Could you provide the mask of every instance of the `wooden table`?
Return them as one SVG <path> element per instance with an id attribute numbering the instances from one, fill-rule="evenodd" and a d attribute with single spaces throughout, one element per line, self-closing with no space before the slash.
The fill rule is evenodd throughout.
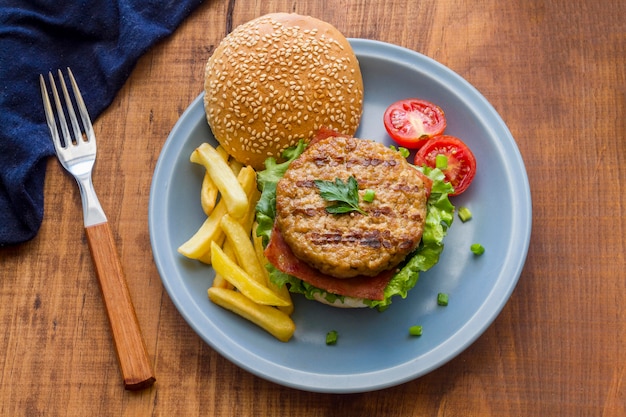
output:
<path id="1" fill-rule="evenodd" d="M 157 383 L 147 391 L 129 392 L 123 389 L 104 309 L 84 235 L 78 191 L 55 159 L 49 161 L 46 183 L 45 218 L 38 237 L 22 245 L 0 249 L 0 416 L 157 415 L 161 416 L 220 415 L 367 416 L 626 416 L 626 221 L 626 150 L 626 3 L 617 0 L 519 1 L 350 0 L 339 2 L 269 2 L 206 1 L 173 35 L 150 50 L 141 60 L 109 109 L 95 123 L 100 148 L 94 181 L 113 228 L 141 327 L 156 371 Z M 509 127 L 525 160 L 533 198 L 532 238 L 527 260 L 515 291 L 499 317 L 475 343 L 449 363 L 419 379 L 379 392 L 337 395 L 302 392 L 262 380 L 225 360 L 195 334 L 178 312 L 165 291 L 153 261 L 148 230 L 148 201 L 152 174 L 163 143 L 182 112 L 202 90 L 204 65 L 216 45 L 234 26 L 271 11 L 294 11 L 328 20 L 347 36 L 376 39 L 402 45 L 431 57 L 462 75 L 492 103 Z"/>

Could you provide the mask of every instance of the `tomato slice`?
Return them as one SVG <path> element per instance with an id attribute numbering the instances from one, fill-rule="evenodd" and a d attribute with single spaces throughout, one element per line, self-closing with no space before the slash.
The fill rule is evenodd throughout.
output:
<path id="1" fill-rule="evenodd" d="M 386 109 L 383 118 L 384 125 L 391 138 L 401 146 L 412 149 L 418 149 L 430 138 L 442 134 L 446 127 L 446 119 L 443 110 L 438 106 L 428 101 L 414 98 L 397 101 Z"/>
<path id="2" fill-rule="evenodd" d="M 445 155 L 447 158 L 447 167 L 442 170 L 446 178 L 454 188 L 454 192 L 451 196 L 460 194 L 466 190 L 475 177 L 476 171 L 476 160 L 473 154 L 467 145 L 459 139 L 453 136 L 443 135 L 430 139 L 418 150 L 413 163 L 418 166 L 427 165 L 431 167 L 436 167 L 436 159 L 437 155 Z"/>

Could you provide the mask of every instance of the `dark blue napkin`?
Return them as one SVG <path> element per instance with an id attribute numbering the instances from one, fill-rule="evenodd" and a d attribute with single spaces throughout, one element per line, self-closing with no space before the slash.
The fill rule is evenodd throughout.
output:
<path id="1" fill-rule="evenodd" d="M 15 244 L 32 239 L 39 229 L 43 218 L 43 190 L 47 157 L 55 154 L 45 119 L 39 85 L 39 75 L 70 66 L 80 87 L 92 120 L 102 113 L 123 85 L 140 56 L 159 40 L 168 36 L 203 0 L 95 0 L 89 1 L 29 0 L 1 0 L 0 5 L 0 246 Z"/>

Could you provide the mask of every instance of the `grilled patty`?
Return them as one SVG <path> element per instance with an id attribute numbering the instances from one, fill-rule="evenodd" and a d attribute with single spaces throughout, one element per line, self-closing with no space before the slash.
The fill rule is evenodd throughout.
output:
<path id="1" fill-rule="evenodd" d="M 276 223 L 283 237 L 297 258 L 326 274 L 339 278 L 350 278 L 360 275 L 373 276 L 400 263 L 420 242 L 426 215 L 426 203 L 431 187 L 425 185 L 426 179 L 397 152 L 370 140 L 341 137 L 330 137 L 310 144 L 306 151 L 293 162 L 277 186 L 276 199 Z M 357 180 L 359 191 L 359 207 L 367 213 L 328 214 L 326 207 L 332 204 L 321 197 L 314 180 L 334 181 L 338 178 L 346 182 L 351 175 Z M 370 204 L 361 200 L 366 190 L 373 190 L 376 196 Z"/>

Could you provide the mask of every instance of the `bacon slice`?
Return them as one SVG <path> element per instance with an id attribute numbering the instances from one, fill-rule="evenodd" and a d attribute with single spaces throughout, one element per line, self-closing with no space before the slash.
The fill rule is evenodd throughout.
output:
<path id="1" fill-rule="evenodd" d="M 278 269 L 327 292 L 339 295 L 376 300 L 384 300 L 384 289 L 395 273 L 395 268 L 385 271 L 373 277 L 361 276 L 345 279 L 339 279 L 321 273 L 296 257 L 286 243 L 276 225 L 272 231 L 271 237 L 265 252 L 267 259 Z"/>
<path id="2" fill-rule="evenodd" d="M 352 136 L 345 134 L 343 134 L 333 129 L 329 128 L 325 126 L 321 126 L 317 131 L 312 139 L 310 140 L 309 145 L 310 146 L 317 142 L 330 137 L 342 137 L 349 138 Z"/>

